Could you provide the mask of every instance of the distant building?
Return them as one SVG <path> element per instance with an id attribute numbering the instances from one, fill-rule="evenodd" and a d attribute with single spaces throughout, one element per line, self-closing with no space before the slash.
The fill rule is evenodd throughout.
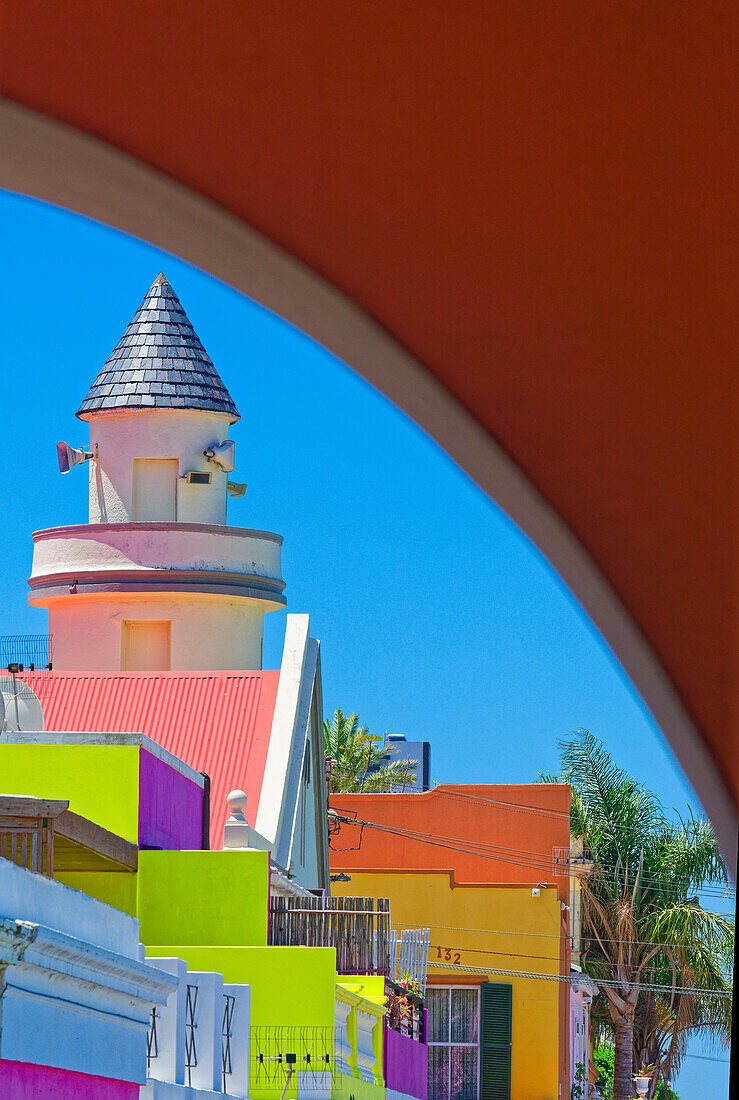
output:
<path id="1" fill-rule="evenodd" d="M 391 762 L 410 760 L 416 762 L 416 781 L 406 789 L 410 792 L 424 792 L 430 789 L 430 742 L 426 741 L 409 740 L 402 734 L 388 735 L 387 742 L 392 747 L 383 759 L 372 771 Z"/>

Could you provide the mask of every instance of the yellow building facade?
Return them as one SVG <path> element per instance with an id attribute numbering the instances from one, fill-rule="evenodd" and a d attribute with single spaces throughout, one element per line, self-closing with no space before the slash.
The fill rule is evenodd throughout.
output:
<path id="1" fill-rule="evenodd" d="M 481 1035 L 479 1002 L 481 985 L 486 982 L 511 986 L 510 1100 L 559 1100 L 560 935 L 562 910 L 557 888 L 455 885 L 452 873 L 352 873 L 350 883 L 334 883 L 333 892 L 356 896 L 381 896 L 390 898 L 393 929 L 430 927 L 427 992 L 430 1015 L 430 1051 L 434 1046 L 434 1008 L 435 990 L 448 990 L 451 1015 L 451 989 L 471 990 L 477 1000 L 477 1026 L 466 1032 L 476 1049 L 473 1055 L 479 1064 Z M 517 971 L 541 975 L 532 979 L 498 971 Z M 429 1100 L 435 1100 L 432 1088 L 433 1072 L 430 1065 Z M 481 1100 L 486 1100 L 483 1080 L 480 1091 Z"/>

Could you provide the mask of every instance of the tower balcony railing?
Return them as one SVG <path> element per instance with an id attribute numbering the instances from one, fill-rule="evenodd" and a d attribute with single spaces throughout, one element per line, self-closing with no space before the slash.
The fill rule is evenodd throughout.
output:
<path id="1" fill-rule="evenodd" d="M 196 523 L 156 522 L 125 522 L 102 524 L 83 524 L 41 530 L 34 533 L 33 565 L 30 580 L 31 600 L 50 595 L 99 590 L 114 584 L 118 590 L 127 586 L 139 588 L 154 584 L 159 588 L 200 587 L 203 591 L 220 590 L 248 595 L 251 588 L 258 597 L 282 606 L 284 585 L 281 574 L 281 535 L 257 530 Z"/>

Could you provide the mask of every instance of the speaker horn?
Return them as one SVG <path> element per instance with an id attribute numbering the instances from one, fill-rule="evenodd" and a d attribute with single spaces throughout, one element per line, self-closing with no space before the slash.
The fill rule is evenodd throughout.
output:
<path id="1" fill-rule="evenodd" d="M 203 451 L 204 456 L 217 465 L 224 473 L 229 473 L 234 470 L 235 460 L 235 443 L 231 440 L 225 440 L 219 444 L 215 444 L 207 448 Z"/>
<path id="2" fill-rule="evenodd" d="M 69 472 L 74 465 L 81 464 L 88 460 L 94 458 L 93 453 L 72 447 L 65 442 L 62 441 L 57 444 L 57 455 L 60 473 L 64 474 Z"/>

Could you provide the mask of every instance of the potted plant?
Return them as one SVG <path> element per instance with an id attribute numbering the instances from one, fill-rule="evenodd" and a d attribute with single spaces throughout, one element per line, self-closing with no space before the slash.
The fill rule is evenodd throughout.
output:
<path id="1" fill-rule="evenodd" d="M 634 1077 L 635 1086 L 637 1093 L 640 1098 L 646 1097 L 654 1071 L 654 1064 L 644 1065 L 638 1073 Z"/>

